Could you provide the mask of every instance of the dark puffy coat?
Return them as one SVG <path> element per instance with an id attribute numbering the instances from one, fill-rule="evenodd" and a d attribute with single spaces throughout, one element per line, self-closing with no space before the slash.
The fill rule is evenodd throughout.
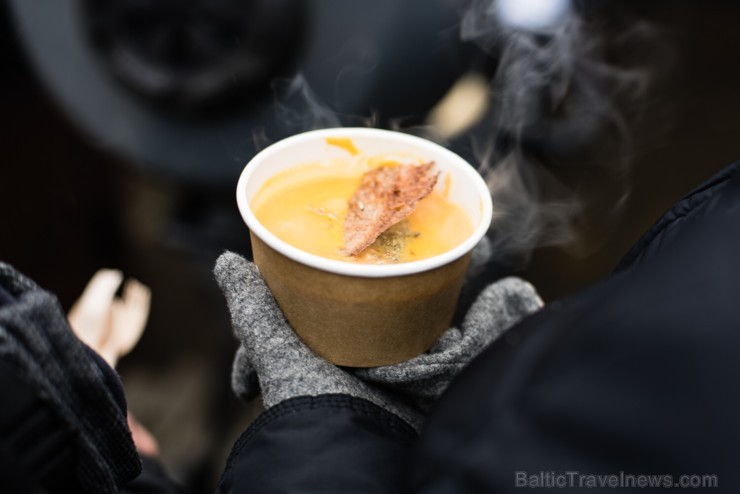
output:
<path id="1" fill-rule="evenodd" d="M 278 404 L 259 417 L 236 443 L 216 492 L 221 493 L 368 493 L 409 492 L 432 493 L 520 493 L 535 487 L 560 488 L 560 492 L 609 492 L 666 492 L 668 483 L 690 482 L 694 492 L 740 492 L 740 424 L 740 360 L 735 356 L 740 344 L 740 175 L 732 165 L 680 201 L 629 252 L 612 276 L 572 297 L 552 304 L 525 320 L 481 354 L 449 387 L 418 437 L 403 421 L 368 402 L 340 394 L 297 398 Z M 6 392 L 20 389 L 11 373 L 0 370 L 3 406 L 0 410 L 0 425 L 36 400 L 34 393 Z M 27 480 L 32 473 L 14 468 L 20 463 L 18 453 L 0 441 L 2 492 L 14 492 L 13 482 Z M 133 492 L 175 492 L 162 473 L 145 462 L 145 475 L 129 486 Z M 46 478 L 51 479 L 63 469 L 55 468 Z"/>
<path id="2" fill-rule="evenodd" d="M 740 359 L 736 358 L 740 343 L 740 175 L 732 165 L 680 201 L 633 248 L 610 277 L 571 298 L 553 303 L 518 325 L 480 355 L 449 387 L 418 438 L 399 420 L 368 403 L 345 396 L 324 396 L 289 400 L 265 412 L 236 443 L 217 492 L 221 494 L 251 492 L 329 493 L 410 492 L 433 493 L 513 493 L 537 487 L 559 487 L 566 492 L 588 487 L 589 492 L 665 492 L 669 482 L 703 484 L 693 492 L 740 492 Z"/>

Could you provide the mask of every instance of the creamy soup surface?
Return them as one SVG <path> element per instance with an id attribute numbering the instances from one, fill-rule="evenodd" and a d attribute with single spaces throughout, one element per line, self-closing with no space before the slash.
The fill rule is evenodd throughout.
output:
<path id="1" fill-rule="evenodd" d="M 250 205 L 259 222 L 280 239 L 304 251 L 334 260 L 363 263 L 392 263 L 413 261 L 435 256 L 451 249 L 463 242 L 473 231 L 471 220 L 465 211 L 445 198 L 450 179 L 442 173 L 439 179 L 441 185 L 418 203 L 416 208 L 406 219 L 387 230 L 369 247 L 355 256 L 346 256 L 339 252 L 343 245 L 343 225 L 348 209 L 348 202 L 360 183 L 363 173 L 377 166 L 388 166 L 400 160 L 389 158 L 365 158 L 354 156 L 345 160 L 339 159 L 329 163 L 311 163 L 299 165 L 281 172 L 272 177 L 260 188 Z"/>

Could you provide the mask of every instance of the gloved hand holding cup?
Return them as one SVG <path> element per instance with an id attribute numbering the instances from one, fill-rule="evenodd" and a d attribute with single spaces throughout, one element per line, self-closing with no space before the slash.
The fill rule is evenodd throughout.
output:
<path id="1" fill-rule="evenodd" d="M 276 143 L 256 155 L 246 166 L 237 186 L 238 207 L 250 231 L 255 263 L 290 325 L 310 349 L 330 362 L 341 366 L 364 367 L 395 364 L 425 352 L 450 325 L 472 251 L 487 231 L 492 217 L 492 205 L 489 191 L 481 176 L 462 158 L 443 147 L 421 138 L 396 132 L 362 128 L 343 128 L 306 132 Z M 295 183 L 313 191 L 321 190 L 321 178 L 336 172 L 336 178 L 358 184 L 362 170 L 388 167 L 390 162 L 419 164 L 433 162 L 439 174 L 432 194 L 418 203 L 417 210 L 423 209 L 422 203 L 437 199 L 437 208 L 426 212 L 428 225 L 435 231 L 458 226 L 459 216 L 445 221 L 445 208 L 460 212 L 469 224 L 464 236 L 452 240 L 448 249 L 435 255 L 398 263 L 357 261 L 353 256 L 331 258 L 309 252 L 309 245 L 337 233 L 342 225 L 337 220 L 347 215 L 346 196 L 344 210 L 335 209 L 336 197 L 320 197 L 302 207 L 321 221 L 321 228 L 309 229 L 297 222 L 286 227 L 281 223 L 268 229 L 264 215 L 259 217 L 260 203 L 275 204 L 275 208 L 287 208 L 289 201 L 301 194 Z M 272 197 L 261 198 L 261 189 L 271 187 L 277 191 Z M 418 236 L 419 223 L 411 222 L 408 237 Z M 287 235 L 300 230 L 297 240 L 286 241 Z M 275 185 L 278 178 L 287 184 L 283 189 Z M 307 173 L 307 165 L 316 166 Z"/>
<path id="2" fill-rule="evenodd" d="M 429 408 L 456 375 L 477 354 L 519 320 L 543 305 L 533 287 L 519 278 L 502 279 L 485 288 L 458 327 L 449 327 L 471 258 L 480 263 L 480 253 L 492 254 L 485 235 L 492 217 L 490 193 L 479 174 L 463 160 L 443 147 L 413 136 L 373 129 L 330 129 L 302 134 L 282 141 L 259 153 L 246 167 L 237 186 L 237 204 L 250 230 L 255 263 L 229 251 L 220 256 L 213 271 L 230 309 L 234 331 L 241 344 L 235 358 L 231 385 L 238 396 L 250 400 L 261 391 L 265 408 L 299 396 L 344 395 L 364 399 L 398 416 L 418 431 Z M 416 165 L 402 165 L 421 181 L 435 184 L 401 228 L 390 226 L 394 236 L 379 236 L 362 254 L 346 255 L 339 243 L 349 215 L 358 214 L 361 221 L 386 220 L 371 190 L 360 194 L 367 181 L 385 191 L 391 217 L 408 205 L 399 200 L 397 162 L 425 163 L 424 168 L 438 167 L 433 180 L 417 174 Z M 449 246 L 434 253 L 435 241 L 411 242 L 425 235 Z M 335 186 L 333 173 L 348 181 L 344 190 Z M 315 202 L 301 203 L 307 190 Z M 389 263 L 388 254 L 406 259 Z M 409 189 L 420 190 L 419 183 L 409 183 Z M 448 207 L 457 213 L 448 216 L 442 208 Z M 315 251 L 329 245 L 323 256 Z M 467 222 L 466 230 L 453 221 Z M 264 214 L 271 205 L 277 213 Z M 294 219 L 302 217 L 311 228 Z M 320 180 L 329 177 L 331 186 Z"/>

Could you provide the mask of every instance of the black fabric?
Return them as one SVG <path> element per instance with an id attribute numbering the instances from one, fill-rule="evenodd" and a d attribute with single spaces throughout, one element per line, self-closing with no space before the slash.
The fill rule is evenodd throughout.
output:
<path id="1" fill-rule="evenodd" d="M 721 214 L 727 210 L 738 206 L 737 191 L 730 191 L 723 193 L 725 186 L 732 178 L 736 176 L 739 163 L 735 163 L 721 170 L 696 188 L 671 207 L 634 245 L 617 265 L 614 272 L 619 272 L 636 265 L 644 258 L 650 259 L 660 256 L 664 245 L 670 246 L 674 242 L 674 237 L 686 228 L 690 228 L 690 224 L 700 222 L 704 218 L 709 217 L 717 211 Z M 737 188 L 737 179 L 732 187 Z"/>
<path id="2" fill-rule="evenodd" d="M 72 435 L 53 410 L 40 399 L 35 389 L 18 376 L 14 368 L 4 361 L 0 360 L 0 424 L 0 483 L 3 487 L 2 492 L 10 494 L 27 494 L 37 488 L 45 488 L 50 491 L 53 486 L 63 485 L 70 489 L 80 489 L 75 478 L 71 473 L 75 460 Z"/>
<path id="3" fill-rule="evenodd" d="M 33 482 L 43 478 L 47 471 L 59 471 L 58 461 L 69 456 L 66 452 L 73 449 L 73 460 L 63 470 L 70 482 L 49 482 L 49 492 L 118 493 L 120 486 L 138 475 L 141 467 L 126 421 L 124 392 L 116 374 L 106 363 L 74 336 L 57 299 L 8 265 L 0 262 L 0 285 L 4 288 L 3 303 L 0 307 L 0 359 L 19 380 L 15 388 L 2 390 L 2 400 L 12 400 L 15 395 L 29 390 L 40 400 L 14 429 L 9 429 L 0 439 L 17 456 L 32 465 Z"/>
<path id="4" fill-rule="evenodd" d="M 740 422 L 740 359 L 736 357 L 740 342 L 740 176 L 732 166 L 691 194 L 669 211 L 626 258 L 616 275 L 570 299 L 551 304 L 486 350 L 453 384 L 431 416 L 411 457 L 410 491 L 428 493 L 521 492 L 521 471 L 533 486 L 548 480 L 541 473 L 580 472 L 568 482 L 589 482 L 587 475 L 612 474 L 669 474 L 676 483 L 685 475 L 716 475 L 717 487 L 695 490 L 699 492 L 740 492 Z M 591 488 L 588 492 L 665 492 L 663 477 L 659 488 Z"/>
<path id="5" fill-rule="evenodd" d="M 121 413 L 125 416 L 127 412 L 127 402 L 123 385 L 117 372 L 96 352 L 93 349 L 81 342 L 87 356 L 97 367 L 104 383 L 104 387 L 114 401 Z"/>
<path id="6" fill-rule="evenodd" d="M 184 494 L 187 492 L 185 488 L 171 480 L 159 460 L 148 456 L 141 455 L 142 467 L 142 471 L 138 477 L 123 487 L 120 494 Z"/>
<path id="7" fill-rule="evenodd" d="M 264 412 L 236 443 L 216 492 L 220 494 L 254 492 L 388 493 L 406 491 L 425 493 L 520 493 L 522 477 L 530 486 L 549 481 L 565 473 L 572 484 L 560 492 L 580 492 L 579 481 L 588 492 L 665 492 L 666 475 L 679 482 L 682 475 L 711 475 L 717 487 L 696 488 L 692 492 L 740 492 L 740 394 L 740 360 L 735 356 L 740 345 L 740 176 L 735 165 L 723 171 L 678 203 L 642 238 L 608 279 L 566 300 L 552 303 L 517 326 L 483 353 L 458 377 L 433 411 L 419 439 L 405 422 L 367 401 L 343 395 L 292 398 Z M 178 492 L 156 463 L 145 462 L 149 467 L 139 481 L 129 484 L 130 492 Z M 641 475 L 657 475 L 659 486 L 651 488 L 587 488 L 593 476 L 605 474 L 628 480 Z M 35 396 L 1 392 L 3 397 L 18 396 L 17 407 L 6 406 L 0 418 L 11 422 L 25 406 L 34 409 Z M 19 462 L 20 467 L 4 477 L 3 493 L 33 471 Z M 1 443 L 0 462 L 8 469 L 15 460 L 12 449 Z M 0 293 L 0 309 L 13 303 L 21 292 L 11 289 Z M 19 389 L 5 378 L 0 386 Z M 50 417 L 45 417 L 39 430 L 46 430 Z M 116 375 L 100 375 L 105 383 Z M 120 397 L 110 398 L 120 407 Z"/>
<path id="8" fill-rule="evenodd" d="M 406 423 L 372 403 L 346 395 L 323 395 L 318 397 L 299 397 L 284 401 L 263 413 L 238 440 L 232 452 L 217 490 L 218 494 L 233 494 L 250 492 L 271 493 L 394 493 L 401 488 L 405 465 L 406 454 L 416 435 Z"/>
<path id="9" fill-rule="evenodd" d="M 10 304 L 14 302 L 15 298 L 9 291 L 2 286 L 0 286 L 0 307 Z"/>
<path id="10" fill-rule="evenodd" d="M 479 356 L 455 381 L 434 410 L 417 441 L 379 410 L 367 414 L 369 404 L 346 406 L 352 398 L 325 396 L 292 400 L 270 409 L 248 430 L 235 447 L 218 492 L 396 492 L 402 484 L 405 491 L 423 493 L 515 493 L 535 491 L 538 479 L 546 487 L 549 476 L 568 474 L 568 486 L 556 490 L 566 492 L 666 492 L 665 482 L 682 480 L 682 475 L 715 475 L 690 481 L 718 482 L 716 487 L 695 488 L 693 492 L 740 492 L 737 465 L 740 459 L 740 360 L 735 357 L 740 344 L 740 176 L 733 165 L 681 200 L 643 237 L 609 278 L 566 300 L 555 302 L 521 323 Z M 659 482 L 659 487 L 588 488 L 598 475 L 616 475 L 607 479 L 626 483 Z M 517 484 L 524 474 L 529 489 Z"/>
<path id="11" fill-rule="evenodd" d="M 8 445 L 0 440 L 0 465 L 3 465 L 0 469 L 0 485 L 2 485 L 2 492 L 9 494 L 26 494 L 31 492 L 29 479 L 33 478 L 31 472 L 18 462 L 14 450 Z"/>

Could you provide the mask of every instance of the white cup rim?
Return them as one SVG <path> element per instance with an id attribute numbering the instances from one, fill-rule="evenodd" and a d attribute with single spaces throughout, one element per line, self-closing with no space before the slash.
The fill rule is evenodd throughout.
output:
<path id="1" fill-rule="evenodd" d="M 488 231 L 492 218 L 492 203 L 489 190 L 484 180 L 472 166 L 460 156 L 438 144 L 423 138 L 394 131 L 370 128 L 343 127 L 315 130 L 294 135 L 273 143 L 255 155 L 247 164 L 241 174 L 237 184 L 236 195 L 238 208 L 248 228 L 267 245 L 281 254 L 295 261 L 322 271 L 348 276 L 371 278 L 380 278 L 409 275 L 425 272 L 451 263 L 471 251 Z M 258 163 L 268 160 L 275 154 L 286 148 L 308 140 L 323 139 L 327 137 L 356 137 L 362 135 L 382 136 L 390 141 L 411 143 L 434 148 L 437 153 L 443 155 L 450 165 L 467 175 L 481 199 L 481 218 L 471 235 L 459 245 L 443 253 L 424 259 L 396 264 L 362 264 L 330 259 L 306 252 L 280 239 L 259 222 L 251 208 L 247 196 L 247 185 Z"/>

